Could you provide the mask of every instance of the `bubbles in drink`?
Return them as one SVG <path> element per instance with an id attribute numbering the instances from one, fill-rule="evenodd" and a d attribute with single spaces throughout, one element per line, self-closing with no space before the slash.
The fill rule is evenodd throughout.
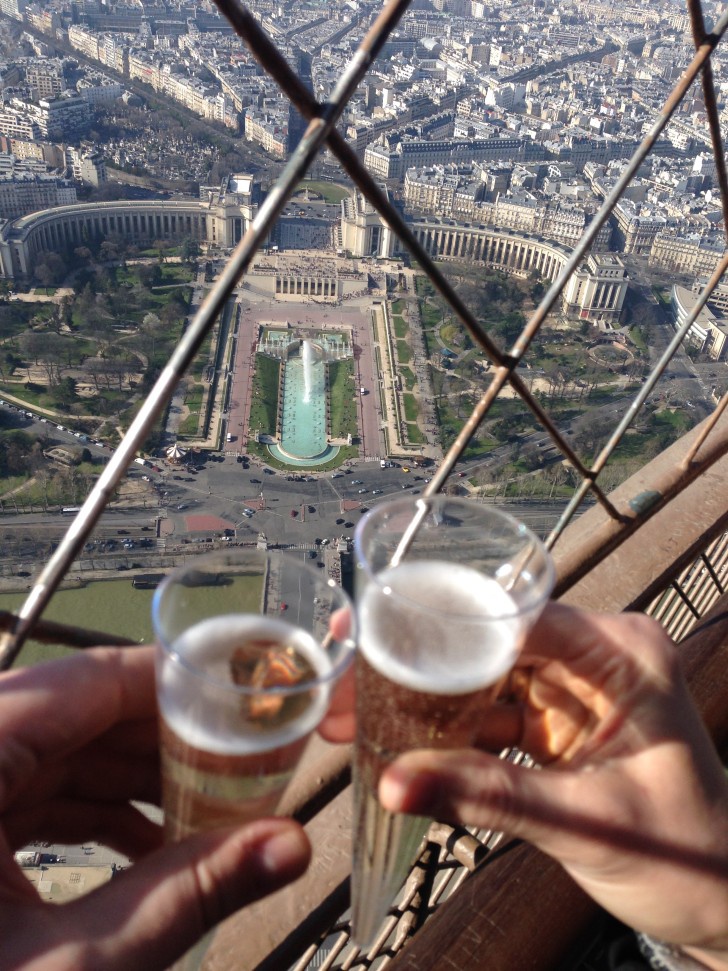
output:
<path id="1" fill-rule="evenodd" d="M 290 692 L 293 683 L 305 684 L 308 679 L 325 677 L 331 668 L 328 655 L 310 634 L 277 618 L 233 614 L 213 617 L 191 627 L 172 644 L 172 654 L 178 661 L 167 659 L 161 663 L 159 697 L 163 716 L 172 729 L 189 744 L 208 751 L 242 754 L 278 747 L 309 733 L 318 723 L 327 709 L 329 690 L 326 684 L 313 684 L 307 690 Z M 263 696 L 273 687 L 270 704 Z M 280 693 L 275 692 L 275 683 L 281 688 Z M 288 667 L 284 677 L 281 667 Z"/>
<path id="2" fill-rule="evenodd" d="M 514 601 L 498 582 L 464 565 L 434 561 L 406 561 L 395 568 L 383 571 L 364 591 L 359 603 L 361 649 L 370 664 L 384 676 L 411 690 L 449 695 L 466 693 L 498 681 L 512 666 L 518 653 L 523 624 Z"/>
<path id="3" fill-rule="evenodd" d="M 274 812 L 310 734 L 327 710 L 329 686 L 311 681 L 327 674 L 331 667 L 326 653 L 309 634 L 280 620 L 250 615 L 227 615 L 208 619 L 189 629 L 174 643 L 171 654 L 161 659 L 158 669 L 165 827 L 168 839 L 179 839 L 192 832 L 252 820 Z"/>

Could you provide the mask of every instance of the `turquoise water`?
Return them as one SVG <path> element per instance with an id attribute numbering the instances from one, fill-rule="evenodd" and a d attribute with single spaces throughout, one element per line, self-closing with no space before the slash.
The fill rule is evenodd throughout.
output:
<path id="1" fill-rule="evenodd" d="M 310 384 L 308 396 L 306 392 L 303 361 L 301 357 L 291 359 L 286 363 L 284 377 L 283 411 L 280 447 L 272 446 L 270 452 L 289 464 L 298 465 L 315 464 L 336 454 L 338 448 L 326 445 L 326 409 L 325 364 L 320 360 L 314 358 L 309 362 Z"/>

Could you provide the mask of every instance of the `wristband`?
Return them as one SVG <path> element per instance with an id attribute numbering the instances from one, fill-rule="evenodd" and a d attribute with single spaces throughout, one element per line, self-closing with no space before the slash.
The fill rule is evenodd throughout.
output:
<path id="1" fill-rule="evenodd" d="M 642 933 L 636 933 L 637 941 L 641 953 L 648 961 L 653 971 L 710 971 L 705 964 L 684 953 L 680 947 L 650 937 Z"/>

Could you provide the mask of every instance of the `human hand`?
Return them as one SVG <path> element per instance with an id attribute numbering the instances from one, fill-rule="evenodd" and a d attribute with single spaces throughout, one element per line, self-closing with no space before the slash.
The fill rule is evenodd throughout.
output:
<path id="1" fill-rule="evenodd" d="M 479 745 L 492 751 L 513 745 L 529 753 L 545 767 L 539 771 L 524 769 L 479 750 L 411 752 L 396 760 L 383 774 L 378 791 L 386 809 L 501 830 L 526 839 L 560 862 L 589 895 L 622 921 L 653 936 L 677 944 L 712 968 L 728 969 L 728 789 L 724 772 L 687 690 L 674 647 L 659 626 L 642 615 L 595 615 L 554 604 L 548 606 L 528 639 L 517 668 L 524 675 L 521 701 L 505 701 L 483 712 Z"/>
<path id="2" fill-rule="evenodd" d="M 97 648 L 36 667 L 16 670 L 0 675 L 0 966 L 6 971 L 129 971 L 154 971 L 168 967 L 212 926 L 242 906 L 273 891 L 300 875 L 309 861 L 309 844 L 300 826 L 287 819 L 267 819 L 238 828 L 198 834 L 176 845 L 162 846 L 162 830 L 130 804 L 130 800 L 159 802 L 158 728 L 154 681 L 153 647 L 119 649 Z M 62 906 L 42 902 L 12 857 L 14 851 L 33 839 L 77 843 L 95 839 L 137 860 L 136 864 L 94 892 Z"/>

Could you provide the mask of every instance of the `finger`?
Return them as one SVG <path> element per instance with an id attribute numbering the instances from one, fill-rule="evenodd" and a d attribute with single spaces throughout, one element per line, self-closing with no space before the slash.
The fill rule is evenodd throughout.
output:
<path id="1" fill-rule="evenodd" d="M 159 751 L 159 734 L 158 717 L 156 708 L 152 717 L 134 721 L 127 721 L 114 725 L 91 743 L 90 747 L 110 752 L 128 753 L 138 755 L 146 755 Z"/>
<path id="2" fill-rule="evenodd" d="M 134 722 L 152 717 L 156 710 L 154 682 L 153 648 L 140 647 L 123 649 L 98 648 L 37 666 L 10 671 L 0 677 L 0 736 L 13 742 L 5 746 L 0 764 L 0 804 L 6 804 L 17 790 L 26 784 L 42 761 L 52 755 L 59 757 L 80 747 L 118 723 L 129 720 Z"/>
<path id="3" fill-rule="evenodd" d="M 270 819 L 253 823 L 241 829 L 204 833 L 160 850 L 86 898 L 68 906 L 68 919 L 76 932 L 79 947 L 90 948 L 97 957 L 95 967 L 103 967 L 107 971 L 149 971 L 166 968 L 212 927 L 238 909 L 278 889 L 302 874 L 309 861 L 310 847 L 303 830 L 289 819 Z M 78 962 L 78 967 L 90 967 L 89 962 Z"/>
<path id="4" fill-rule="evenodd" d="M 326 715 L 319 726 L 318 730 L 322 737 L 331 742 L 338 743 L 352 741 L 355 733 L 354 699 L 355 695 L 355 682 L 354 667 L 350 666 L 344 673 L 334 692 Z"/>
<path id="5" fill-rule="evenodd" d="M 338 641 L 343 642 L 351 636 L 352 624 L 352 615 L 349 607 L 341 607 L 332 613 L 329 624 L 331 633 L 334 639 Z"/>
<path id="6" fill-rule="evenodd" d="M 8 808 L 14 812 L 57 797 L 68 797 L 97 802 L 125 802 L 131 800 L 159 803 L 161 790 L 160 766 L 157 754 L 145 758 L 127 757 L 95 751 L 88 752 L 80 753 L 59 762 L 48 760 L 38 764 L 36 770 L 24 788 L 18 789 Z"/>
<path id="7" fill-rule="evenodd" d="M 498 702 L 490 706 L 482 719 L 482 723 L 476 727 L 473 742 L 474 747 L 497 753 L 504 748 L 519 745 L 522 739 L 524 723 L 524 712 L 522 703 Z"/>
<path id="8" fill-rule="evenodd" d="M 671 642 L 659 625 L 644 615 L 635 613 L 613 614 L 596 614 L 551 601 L 546 606 L 528 635 L 518 665 L 525 665 L 547 661 L 559 661 L 569 668 L 575 666 L 578 671 L 584 666 L 589 670 L 594 658 L 601 659 L 606 651 L 612 657 L 616 653 L 637 661 L 662 673 L 669 658 Z"/>
<path id="9" fill-rule="evenodd" d="M 568 839 L 574 808 L 580 804 L 574 801 L 574 780 L 570 773 L 557 773 L 525 769 L 491 755 L 471 750 L 448 752 L 426 750 L 409 753 L 397 760 L 384 771 L 379 786 L 379 800 L 388 811 L 408 813 L 500 831 L 528 840 L 547 852 L 556 853 L 566 833 Z"/>
<path id="10" fill-rule="evenodd" d="M 132 859 L 139 859 L 162 845 L 163 835 L 161 826 L 153 822 L 137 808 L 127 803 L 108 805 L 73 799 L 53 799 L 3 815 L 3 826 L 8 843 L 14 851 L 34 840 L 50 840 L 57 843 L 80 844 L 91 841 L 100 843 Z"/>
<path id="11" fill-rule="evenodd" d="M 95 648 L 37 666 L 5 672 L 0 679 L 0 733 L 22 739 L 35 749 L 59 751 L 97 736 L 119 722 L 132 721 L 153 717 L 156 712 L 153 647 L 131 648 Z M 28 717 L 28 711 L 33 711 L 33 718 Z"/>

